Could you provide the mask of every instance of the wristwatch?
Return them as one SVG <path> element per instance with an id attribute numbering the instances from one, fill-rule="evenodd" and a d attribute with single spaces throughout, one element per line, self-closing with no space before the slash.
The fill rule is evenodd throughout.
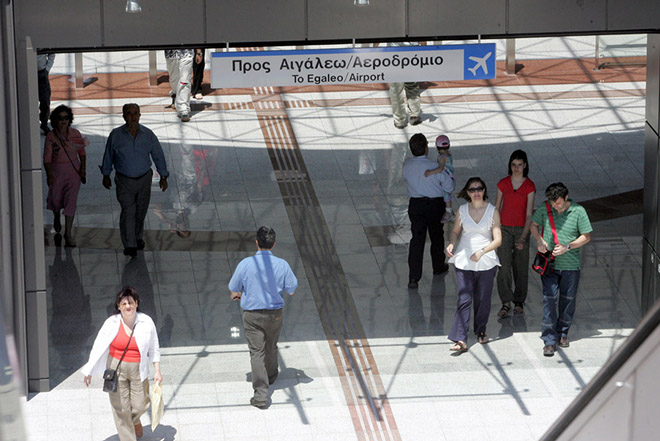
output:
<path id="1" fill-rule="evenodd" d="M 568 245 L 567 243 L 567 250 L 570 250 L 571 248 L 570 242 Z"/>

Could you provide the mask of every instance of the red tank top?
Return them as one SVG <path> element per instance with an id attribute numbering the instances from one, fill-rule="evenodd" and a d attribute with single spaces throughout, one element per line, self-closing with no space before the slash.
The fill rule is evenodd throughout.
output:
<path id="1" fill-rule="evenodd" d="M 122 323 L 120 322 L 119 330 L 115 338 L 110 345 L 109 351 L 111 356 L 117 360 L 120 360 L 128 342 L 129 336 L 126 332 Z M 140 362 L 141 358 L 140 353 L 135 338 L 132 338 L 125 355 L 122 361 L 131 362 Z"/>

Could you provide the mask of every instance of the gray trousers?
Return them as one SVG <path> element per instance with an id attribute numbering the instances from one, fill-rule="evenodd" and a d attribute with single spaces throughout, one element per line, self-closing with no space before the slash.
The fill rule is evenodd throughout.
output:
<path id="1" fill-rule="evenodd" d="M 121 207 L 120 222 L 120 228 L 121 238 L 124 248 L 133 248 L 137 247 L 137 240 L 141 240 L 143 236 L 144 224 L 150 201 L 151 191 L 151 182 L 153 173 L 150 169 L 146 174 L 139 178 L 133 179 L 118 173 L 115 174 L 115 182 L 117 199 Z"/>
<path id="2" fill-rule="evenodd" d="M 394 121 L 398 125 L 405 123 L 407 119 L 407 115 L 406 106 L 411 116 L 418 117 L 421 112 L 421 103 L 419 85 L 417 82 L 408 82 L 404 83 L 389 83 L 389 91 Z M 404 90 L 405 92 L 405 101 L 404 98 Z"/>
<path id="3" fill-rule="evenodd" d="M 503 304 L 512 301 L 515 303 L 524 303 L 526 299 L 528 287 L 529 253 L 529 235 L 525 241 L 522 250 L 518 250 L 515 246 L 515 241 L 522 235 L 523 227 L 501 226 L 502 236 L 502 244 L 496 251 L 501 264 L 497 276 L 497 286 L 500 299 Z M 512 288 L 515 284 L 515 290 Z"/>
<path id="4" fill-rule="evenodd" d="M 269 384 L 274 381 L 278 373 L 278 351 L 277 344 L 282 327 L 282 309 L 276 310 L 263 310 L 243 311 L 242 318 L 249 349 L 251 361 L 252 382 L 254 393 L 254 401 L 261 403 L 266 403 L 268 399 Z"/>

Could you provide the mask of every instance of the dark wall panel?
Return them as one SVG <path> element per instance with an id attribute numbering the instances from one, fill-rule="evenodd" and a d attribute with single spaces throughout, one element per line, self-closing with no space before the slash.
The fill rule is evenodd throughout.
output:
<path id="1" fill-rule="evenodd" d="M 501 34 L 505 32 L 506 18 L 506 0 L 409 0 L 409 36 L 436 36 L 449 35 L 453 36 L 483 34 Z M 474 31 L 479 28 L 479 32 Z"/>
<path id="2" fill-rule="evenodd" d="M 580 31 L 584 32 L 595 31 L 606 28 L 606 0 L 509 0 L 509 33 L 523 33 L 568 32 Z"/>
<path id="3" fill-rule="evenodd" d="M 369 6 L 355 6 L 353 0 L 308 0 L 308 17 L 309 26 L 308 30 L 309 38 L 313 40 L 367 38 L 405 37 L 406 33 L 405 24 L 406 20 L 405 1 L 399 0 L 371 0 Z"/>
<path id="4" fill-rule="evenodd" d="M 305 0 L 283 0 L 259 1 L 231 0 L 207 0 L 207 33 L 209 42 L 276 41 L 305 40 Z"/>
<path id="5" fill-rule="evenodd" d="M 15 22 L 18 41 L 27 36 L 31 36 L 33 47 L 37 48 L 52 47 L 74 47 L 83 44 L 88 47 L 101 46 L 100 0 L 94 0 L 83 1 L 77 0 L 63 0 L 59 1 L 45 0 L 23 0 L 14 2 Z M 125 7 L 125 2 L 118 1 Z"/>
<path id="6" fill-rule="evenodd" d="M 125 13 L 125 0 L 105 0 L 104 5 L 104 22 L 105 46 L 126 46 L 164 44 L 176 46 L 184 44 L 204 42 L 204 30 L 203 26 L 204 8 L 203 0 L 138 0 L 143 12 L 132 14 Z"/>
<path id="7" fill-rule="evenodd" d="M 634 2 L 630 0 L 608 0 L 607 6 L 608 14 L 608 30 L 624 30 L 645 28 L 650 29 L 660 29 L 660 1 L 656 0 L 635 0 Z"/>
<path id="8" fill-rule="evenodd" d="M 654 129 L 656 133 L 660 133 L 660 34 L 648 34 L 647 39 L 647 55 L 646 106 L 646 119 L 648 124 Z"/>

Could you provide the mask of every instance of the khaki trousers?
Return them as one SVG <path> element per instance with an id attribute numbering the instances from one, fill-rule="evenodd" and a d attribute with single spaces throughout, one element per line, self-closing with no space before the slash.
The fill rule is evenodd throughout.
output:
<path id="1" fill-rule="evenodd" d="M 256 403 L 267 403 L 270 384 L 276 380 L 278 373 L 278 351 L 277 344 L 282 327 L 282 309 L 276 310 L 251 310 L 243 311 L 242 318 L 251 358 L 252 383 L 254 392 L 253 398 Z"/>
<path id="2" fill-rule="evenodd" d="M 134 425 L 148 409 L 150 403 L 149 394 L 149 385 L 148 378 L 141 382 L 140 375 L 139 362 L 128 362 L 122 361 L 119 371 L 119 375 L 117 391 L 109 394 L 110 403 L 112 408 L 115 423 L 120 441 L 136 441 Z M 107 363 L 107 368 L 113 368 L 119 361 L 109 356 Z"/>
<path id="3" fill-rule="evenodd" d="M 419 83 L 413 82 L 408 82 L 404 83 L 389 83 L 389 91 L 394 121 L 395 124 L 402 125 L 407 121 L 407 111 L 409 112 L 411 117 L 419 117 L 421 112 L 421 101 L 420 96 Z"/>

